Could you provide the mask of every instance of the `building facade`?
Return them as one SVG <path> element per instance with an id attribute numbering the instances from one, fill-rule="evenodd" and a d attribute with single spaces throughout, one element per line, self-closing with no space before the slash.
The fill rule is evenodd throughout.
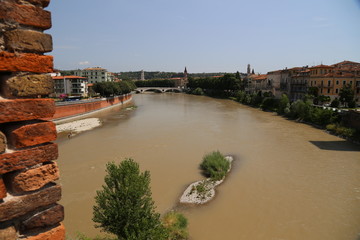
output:
<path id="1" fill-rule="evenodd" d="M 353 62 L 347 61 L 342 62 L 331 65 L 321 65 L 310 67 L 310 74 L 309 78 L 308 87 L 316 87 L 318 90 L 318 94 L 321 95 L 329 96 L 332 100 L 339 97 L 340 90 L 346 86 L 350 86 L 354 92 L 355 100 L 359 105 L 360 101 L 360 63 Z"/>
<path id="2" fill-rule="evenodd" d="M 54 89 L 55 97 L 59 97 L 60 95 L 65 94 L 69 96 L 78 96 L 87 97 L 88 95 L 88 82 L 87 78 L 83 77 L 75 76 L 54 76 L 56 77 L 52 77 L 54 81 Z"/>
<path id="3" fill-rule="evenodd" d="M 114 81 L 114 75 L 110 73 L 105 69 L 100 67 L 91 67 L 93 68 L 88 68 L 81 70 L 75 70 L 74 74 L 77 76 L 84 77 L 88 79 L 88 83 L 106 82 L 110 81 Z"/>

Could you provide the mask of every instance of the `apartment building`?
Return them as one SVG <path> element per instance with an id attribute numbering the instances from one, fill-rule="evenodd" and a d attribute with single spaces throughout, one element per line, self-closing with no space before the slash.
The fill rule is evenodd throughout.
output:
<path id="1" fill-rule="evenodd" d="M 360 63 L 353 62 L 349 61 L 344 61 L 331 65 L 321 65 L 310 67 L 310 76 L 308 84 L 308 87 L 317 87 L 320 95 L 328 96 L 332 99 L 338 97 L 341 88 L 345 86 L 350 85 L 354 91 L 355 95 L 355 101 L 360 104 Z"/>
<path id="2" fill-rule="evenodd" d="M 88 95 L 88 82 L 87 78 L 83 77 L 75 76 L 55 76 L 51 78 L 53 78 L 54 82 L 55 93 L 55 97 L 59 97 L 60 95 L 65 94 L 69 96 L 78 96 L 87 97 Z"/>
<path id="3" fill-rule="evenodd" d="M 100 67 L 91 67 L 93 68 L 88 68 L 81 70 L 75 70 L 75 75 L 78 76 L 84 77 L 88 79 L 88 83 L 93 83 L 102 82 L 113 81 L 114 79 L 114 75 L 109 72 L 105 69 Z"/>

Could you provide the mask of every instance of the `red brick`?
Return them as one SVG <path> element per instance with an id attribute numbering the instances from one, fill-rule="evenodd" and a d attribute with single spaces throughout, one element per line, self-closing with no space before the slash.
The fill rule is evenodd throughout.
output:
<path id="1" fill-rule="evenodd" d="M 34 52 L 41 53 L 48 52 L 52 51 L 52 39 L 51 35 L 36 31 L 30 30 L 15 29 L 17 30 L 7 31 L 4 33 L 5 45 L 7 51 L 17 51 Z"/>
<path id="2" fill-rule="evenodd" d="M 30 236 L 24 240 L 65 240 L 65 229 L 62 223 L 60 225 L 46 232 L 40 233 L 36 235 L 32 236 Z"/>
<path id="3" fill-rule="evenodd" d="M 51 28 L 51 13 L 48 11 L 41 9 L 43 8 L 27 5 L 22 5 L 7 1 L 1 1 L 0 8 L 0 19 L 8 21 L 14 21 L 24 25 L 32 26 L 38 28 L 45 30 Z"/>
<path id="4" fill-rule="evenodd" d="M 1 228 L 0 226 L 0 239 L 3 240 L 17 240 L 17 234 L 16 230 L 14 226 L 8 226 L 10 227 Z"/>
<path id="5" fill-rule="evenodd" d="M 2 51 L 0 54 L 0 71 L 11 72 L 23 72 L 44 73 L 48 73 L 53 72 L 53 56 L 48 56 L 40 55 L 32 53 L 13 53 Z"/>
<path id="6" fill-rule="evenodd" d="M 23 97 L 31 98 L 36 97 L 39 95 L 43 96 L 47 96 L 54 92 L 54 82 L 51 76 L 46 74 L 25 74 L 21 73 L 14 76 L 10 76 L 5 74 L 1 76 L 0 73 L 0 85 L 1 83 L 0 94 L 5 98 L 25 98 Z"/>
<path id="7" fill-rule="evenodd" d="M 8 100 L 4 99 L 0 101 L 0 123 L 8 122 L 23 121 L 51 117 L 55 114 L 55 105 L 53 99 L 24 99 Z"/>
<path id="8" fill-rule="evenodd" d="M 58 149 L 57 144 L 53 143 L 49 143 L 43 145 L 23 150 L 16 151 L 12 153 L 5 153 L 0 155 L 0 174 L 4 174 L 13 171 L 22 169 L 33 166 L 40 163 L 51 161 L 57 159 L 58 155 Z"/>
<path id="9" fill-rule="evenodd" d="M 24 231 L 37 228 L 42 228 L 51 226 L 63 221 L 64 217 L 64 207 L 60 205 L 56 205 L 36 214 L 25 220 L 21 223 L 21 229 Z"/>
<path id="10" fill-rule="evenodd" d="M 6 197 L 7 193 L 7 192 L 4 182 L 2 178 L 0 178 L 0 199 L 2 199 Z"/>
<path id="11" fill-rule="evenodd" d="M 35 122 L 30 122 L 26 125 L 22 124 L 6 124 L 3 132 L 7 135 L 7 139 L 9 146 L 16 149 L 33 146 L 56 140 L 57 134 L 56 130 L 56 126 L 53 122 L 41 121 L 37 121 Z"/>
<path id="12" fill-rule="evenodd" d="M 55 181 L 59 179 L 59 170 L 57 164 L 54 162 L 36 168 L 32 168 L 27 170 L 8 174 L 3 175 L 4 180 L 7 184 L 9 191 L 16 194 L 37 190 L 49 183 Z"/>
<path id="13" fill-rule="evenodd" d="M 55 203 L 61 199 L 61 187 L 57 185 L 54 185 L 39 191 L 33 192 L 30 194 L 19 196 L 15 196 L 9 199 L 5 199 L 5 201 L 0 204 L 0 222 L 10 220 L 14 218 L 22 216 L 35 210 L 41 207 L 44 207 Z"/>
<path id="14" fill-rule="evenodd" d="M 5 152 L 7 143 L 6 138 L 6 137 L 1 131 L 0 134 L 0 154 Z"/>

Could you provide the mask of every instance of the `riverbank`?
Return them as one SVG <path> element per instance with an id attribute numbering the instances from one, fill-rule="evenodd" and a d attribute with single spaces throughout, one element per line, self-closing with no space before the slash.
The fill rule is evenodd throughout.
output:
<path id="1" fill-rule="evenodd" d="M 88 118 L 86 119 L 78 120 L 66 123 L 63 123 L 56 126 L 56 129 L 58 133 L 62 133 L 64 132 L 68 133 L 68 137 L 71 137 L 81 132 L 90 130 L 100 126 L 102 124 L 99 118 Z"/>
<path id="2" fill-rule="evenodd" d="M 105 98 L 78 103 L 75 102 L 61 103 L 58 105 L 56 105 L 55 113 L 53 117 L 45 120 L 51 120 L 57 123 L 61 123 L 68 120 L 69 118 L 81 116 L 101 110 L 109 108 L 115 106 L 124 104 L 130 102 L 132 99 L 132 94 L 125 94 L 123 95 L 109 98 Z"/>
<path id="3" fill-rule="evenodd" d="M 324 130 L 327 132 L 357 144 L 360 142 L 360 126 L 359 122 L 360 118 L 360 113 L 354 110 L 350 111 L 340 110 L 336 108 L 333 108 L 318 106 L 311 103 L 310 99 L 300 100 L 290 102 L 287 96 L 283 94 L 280 99 L 275 98 L 271 93 L 266 93 L 250 94 L 240 90 L 236 92 L 216 91 L 208 91 L 196 89 L 194 90 L 188 90 L 187 93 L 195 95 L 204 95 L 213 98 L 219 98 L 232 100 L 241 104 L 265 111 L 269 112 L 273 112 L 289 120 L 299 122 L 310 125 L 316 128 Z"/>

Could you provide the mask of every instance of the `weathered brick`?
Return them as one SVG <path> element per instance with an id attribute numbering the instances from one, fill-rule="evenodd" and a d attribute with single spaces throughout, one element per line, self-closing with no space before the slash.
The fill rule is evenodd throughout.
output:
<path id="1" fill-rule="evenodd" d="M 1 131 L 0 134 L 0 154 L 5 152 L 6 148 L 7 141 L 5 136 Z"/>
<path id="2" fill-rule="evenodd" d="M 53 143 L 49 143 L 43 145 L 23 150 L 16 151 L 11 153 L 5 153 L 0 155 L 0 174 L 4 174 L 13 171 L 22 169 L 33 166 L 40 163 L 51 161 L 57 159 L 58 155 L 58 149 L 57 144 Z"/>
<path id="3" fill-rule="evenodd" d="M 21 223 L 21 230 L 24 231 L 31 230 L 31 229 L 48 227 L 56 224 L 64 220 L 64 210 L 63 206 L 59 205 L 56 205 L 36 214 L 25 220 Z"/>
<path id="4" fill-rule="evenodd" d="M 23 72 L 44 73 L 48 73 L 53 72 L 53 56 L 48 56 L 40 55 L 32 53 L 11 53 L 3 50 L 0 54 L 0 71 L 9 72 Z"/>
<path id="5" fill-rule="evenodd" d="M 9 191 L 16 194 L 37 190 L 49 183 L 55 181 L 59 179 L 59 170 L 57 165 L 54 161 L 53 163 L 43 165 L 37 168 L 33 168 L 23 171 L 11 173 L 3 175 L 4 180 L 7 184 Z"/>
<path id="6" fill-rule="evenodd" d="M 25 195 L 15 196 L 9 199 L 5 199 L 5 201 L 0 204 L 0 222 L 9 220 L 24 215 L 41 207 L 47 206 L 55 203 L 61 199 L 61 187 L 57 185 L 54 185 L 47 188 Z"/>
<path id="7" fill-rule="evenodd" d="M 18 29 L 11 31 L 7 31 L 4 33 L 4 37 L 6 50 L 11 51 L 15 51 L 36 52 L 41 53 L 48 52 L 52 51 L 52 39 L 51 35 L 35 31 L 29 30 L 25 30 Z"/>
<path id="8" fill-rule="evenodd" d="M 47 231 L 47 232 L 40 233 L 36 235 L 32 236 L 30 236 L 25 240 L 65 240 L 65 229 L 62 223 L 60 225 Z"/>
<path id="9" fill-rule="evenodd" d="M 48 6 L 50 2 L 50 0 L 17 0 L 15 1 L 19 4 L 29 3 L 32 4 L 36 6 L 39 6 L 44 8 Z"/>
<path id="10" fill-rule="evenodd" d="M 29 5 L 24 5 L 18 4 L 8 1 L 1 1 L 0 8 L 0 19 L 3 19 L 7 21 L 11 20 L 21 24 L 36 27 L 45 30 L 51 28 L 51 13 L 48 11 L 42 9 L 42 8 Z"/>
<path id="11" fill-rule="evenodd" d="M 21 148 L 33 146 L 41 144 L 48 142 L 54 141 L 57 137 L 56 126 L 53 122 L 49 121 L 34 121 L 23 124 L 25 123 L 5 124 L 3 132 L 7 135 L 7 140 L 10 147 L 18 149 Z"/>
<path id="12" fill-rule="evenodd" d="M 12 100 L 2 99 L 0 102 L 0 123 L 8 122 L 23 121 L 44 118 L 52 117 L 55 112 L 55 105 L 53 99 L 20 99 Z"/>
<path id="13" fill-rule="evenodd" d="M 3 240 L 16 240 L 17 238 L 17 234 L 16 230 L 14 226 L 8 226 L 10 227 L 0 228 L 0 239 Z"/>
<path id="14" fill-rule="evenodd" d="M 2 199 L 6 197 L 7 193 L 6 187 L 2 178 L 0 176 L 0 199 Z"/>
<path id="15" fill-rule="evenodd" d="M 35 97 L 39 95 L 43 96 L 47 96 L 52 93 L 53 93 L 54 89 L 54 82 L 51 76 L 46 74 L 33 74 L 29 75 L 20 75 L 11 77 L 7 76 L 1 77 L 0 82 L 1 86 L 0 90 L 1 90 L 0 94 L 5 98 L 33 97 Z"/>

